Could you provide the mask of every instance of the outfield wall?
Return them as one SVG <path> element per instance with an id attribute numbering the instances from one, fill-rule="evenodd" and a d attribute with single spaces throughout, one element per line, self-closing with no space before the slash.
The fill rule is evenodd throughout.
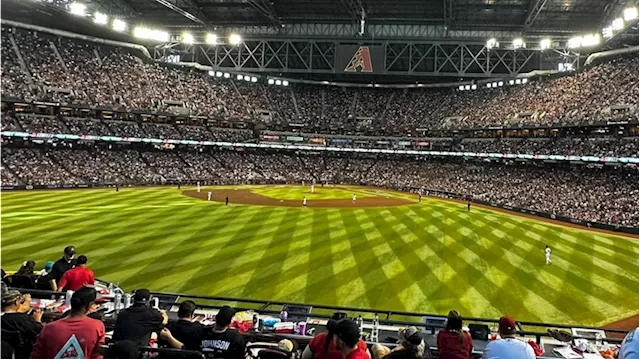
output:
<path id="1" fill-rule="evenodd" d="M 475 199 L 471 196 L 438 190 L 410 187 L 411 188 L 389 187 L 389 189 L 416 193 L 420 190 L 428 196 L 461 200 L 522 214 L 526 214 L 584 227 L 604 230 L 621 233 L 638 235 L 640 232 L 640 228 L 636 227 L 628 227 L 597 222 L 587 221 L 557 215 L 530 209 L 516 207 Z M 115 184 L 66 184 L 66 185 L 4 186 L 0 187 L 3 191 L 22 190 L 70 189 L 95 188 L 115 187 Z M 290 183 L 275 181 L 264 181 L 253 183 L 234 183 L 230 184 L 210 183 L 207 181 L 199 181 L 203 186 L 210 185 L 272 184 L 290 184 Z M 155 183 L 135 184 L 128 184 L 120 185 L 120 187 L 141 186 L 161 186 L 168 185 L 177 186 L 178 182 L 159 182 Z M 181 185 L 195 185 L 196 181 L 181 183 Z M 366 184 L 353 184 L 339 183 L 346 185 L 358 185 L 369 186 Z"/>

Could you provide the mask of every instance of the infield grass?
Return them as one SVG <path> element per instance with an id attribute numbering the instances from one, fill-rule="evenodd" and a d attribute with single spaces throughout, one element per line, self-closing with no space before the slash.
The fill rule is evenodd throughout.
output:
<path id="1" fill-rule="evenodd" d="M 184 196 L 175 188 L 123 188 L 117 193 L 111 189 L 14 192 L 2 192 L 2 268 L 15 271 L 24 260 L 33 259 L 40 269 L 45 261 L 59 259 L 63 246 L 76 245 L 79 254 L 86 254 L 97 277 L 120 284 L 126 290 L 144 287 L 154 290 L 240 297 L 446 314 L 452 308 L 467 316 L 496 317 L 507 313 L 519 320 L 599 325 L 638 314 L 638 240 L 570 228 L 477 207 L 467 212 L 466 205 L 428 198 L 421 204 L 382 208 L 293 208 L 224 204 L 204 201 Z M 273 188 L 253 187 L 257 193 L 283 199 L 299 199 L 309 187 Z M 359 197 L 376 194 L 376 190 L 353 188 L 334 190 L 316 187 L 319 196 L 336 196 L 327 198 L 350 198 L 354 190 Z M 543 250 L 546 243 L 552 247 L 552 265 L 545 267 Z M 406 196 L 383 191 L 379 195 Z"/>

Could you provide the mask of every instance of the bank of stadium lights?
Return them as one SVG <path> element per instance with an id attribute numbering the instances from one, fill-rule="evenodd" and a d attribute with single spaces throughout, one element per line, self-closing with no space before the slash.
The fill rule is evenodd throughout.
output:
<path id="1" fill-rule="evenodd" d="M 486 48 L 488 49 L 497 48 L 499 47 L 499 42 L 494 38 L 487 40 L 486 44 Z"/>
<path id="2" fill-rule="evenodd" d="M 121 32 L 125 31 L 127 26 L 125 22 L 122 20 L 118 19 L 114 19 L 112 22 L 112 29 L 117 32 Z"/>
<path id="3" fill-rule="evenodd" d="M 631 8 L 626 8 L 623 13 L 624 22 L 625 21 L 632 21 L 637 19 L 638 17 L 638 9 L 634 7 L 629 7 Z"/>
<path id="4" fill-rule="evenodd" d="M 583 47 L 591 47 L 600 44 L 600 34 L 589 34 L 579 37 L 574 37 L 569 39 L 567 45 L 568 48 L 573 49 Z"/>
<path id="5" fill-rule="evenodd" d="M 228 79 L 229 77 L 230 79 L 230 73 L 224 73 L 223 77 Z"/>
<path id="6" fill-rule="evenodd" d="M 97 11 L 94 15 L 94 23 L 102 25 L 106 25 L 108 22 L 108 16 L 105 14 L 98 12 Z"/>
<path id="7" fill-rule="evenodd" d="M 212 33 L 207 33 L 205 37 L 205 40 L 207 44 L 212 45 L 216 45 L 217 43 L 217 35 Z"/>
<path id="8" fill-rule="evenodd" d="M 522 38 L 517 38 L 513 40 L 512 43 L 514 49 L 526 48 L 526 44 Z"/>
<path id="9" fill-rule="evenodd" d="M 551 48 L 551 39 L 545 38 L 547 39 L 542 39 L 540 42 L 540 49 L 542 50 L 546 50 Z"/>
<path id="10" fill-rule="evenodd" d="M 460 85 L 458 86 L 458 90 L 461 91 L 475 90 L 477 89 L 477 85 L 476 84 L 472 84 L 470 85 Z"/>
<path id="11" fill-rule="evenodd" d="M 160 30 L 151 29 L 143 27 L 138 27 L 134 29 L 133 35 L 137 38 L 151 40 L 163 42 L 168 42 L 170 37 L 169 33 L 164 31 Z"/>
<path id="12" fill-rule="evenodd" d="M 630 22 L 634 21 L 638 19 L 638 9 L 635 7 L 630 7 L 625 9 L 624 10 L 622 16 L 617 18 L 612 21 L 611 25 L 602 29 L 602 34 L 604 38 L 610 38 L 614 36 L 618 32 L 625 28 L 625 22 Z"/>
<path id="13" fill-rule="evenodd" d="M 237 45 L 241 43 L 242 39 L 240 35 L 236 34 L 231 34 L 229 37 L 229 43 L 232 45 Z"/>
<path id="14" fill-rule="evenodd" d="M 288 80 L 284 80 L 270 78 L 266 81 L 270 85 L 283 86 L 287 86 L 289 85 L 289 81 Z"/>
<path id="15" fill-rule="evenodd" d="M 80 16 L 86 16 L 86 5 L 81 3 L 75 2 L 73 2 L 69 4 L 69 12 L 72 14 Z"/>
<path id="16" fill-rule="evenodd" d="M 186 32 L 182 34 L 181 39 L 182 43 L 187 44 L 194 44 L 195 40 L 193 35 L 190 33 Z"/>

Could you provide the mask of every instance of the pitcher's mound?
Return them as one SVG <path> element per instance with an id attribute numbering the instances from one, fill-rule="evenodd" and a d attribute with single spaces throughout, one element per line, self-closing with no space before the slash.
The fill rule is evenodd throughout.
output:
<path id="1" fill-rule="evenodd" d="M 292 207 L 302 207 L 302 198 L 299 200 L 285 200 L 268 197 L 256 194 L 246 189 L 216 189 L 211 191 L 213 196 L 210 200 L 224 203 L 228 196 L 230 204 L 241 204 L 271 206 Z M 405 199 L 384 197 L 367 197 L 358 199 L 354 202 L 349 199 L 307 199 L 307 207 L 324 208 L 351 208 L 374 207 L 383 207 L 415 204 L 416 202 Z M 198 192 L 193 189 L 188 191 L 183 191 L 183 194 L 195 198 L 207 201 L 208 191 L 204 191 Z"/>

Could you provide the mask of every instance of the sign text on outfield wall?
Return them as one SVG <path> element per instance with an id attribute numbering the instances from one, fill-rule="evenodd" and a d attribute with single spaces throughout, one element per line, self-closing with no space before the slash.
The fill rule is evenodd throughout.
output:
<path id="1" fill-rule="evenodd" d="M 384 46 L 350 45 L 338 45 L 337 49 L 336 64 L 336 71 L 348 73 L 355 73 L 372 74 L 384 72 Z"/>

